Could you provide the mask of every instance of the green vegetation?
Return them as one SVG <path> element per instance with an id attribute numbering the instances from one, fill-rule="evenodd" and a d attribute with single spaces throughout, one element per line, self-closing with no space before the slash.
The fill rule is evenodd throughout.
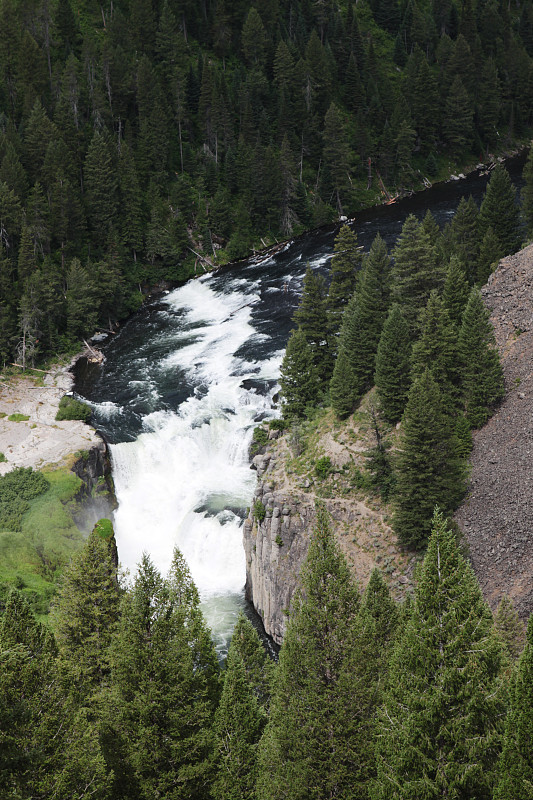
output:
<path id="1" fill-rule="evenodd" d="M 4 463 L 7 462 L 7 459 L 4 453 L 2 452 L 0 452 L 0 463 Z"/>
<path id="2" fill-rule="evenodd" d="M 66 420 L 80 420 L 86 422 L 88 422 L 92 412 L 90 407 L 86 404 L 66 394 L 60 401 L 57 413 L 55 418 L 57 421 Z"/>
<path id="3" fill-rule="evenodd" d="M 22 517 L 30 506 L 29 501 L 46 491 L 49 484 L 41 473 L 35 472 L 30 468 L 19 467 L 13 470 L 0 478 L 0 530 L 20 531 L 22 526 Z"/>
<path id="4" fill-rule="evenodd" d="M 319 478 L 324 479 L 327 477 L 330 472 L 332 467 L 331 460 L 328 456 L 323 456 L 316 461 L 315 466 L 315 473 Z"/>
<path id="5" fill-rule="evenodd" d="M 31 491 L 44 487 L 43 491 L 27 500 L 17 499 L 16 503 L 23 503 L 27 506 L 21 514 L 9 518 L 20 524 L 18 529 L 0 529 L 0 596 L 5 599 L 10 586 L 17 585 L 36 613 L 41 617 L 48 613 L 50 601 L 56 590 L 57 581 L 61 570 L 83 543 L 83 537 L 73 521 L 70 509 L 75 507 L 75 497 L 81 485 L 80 479 L 66 467 L 60 469 L 48 468 L 39 473 L 28 470 L 15 470 L 0 478 L 2 482 L 7 478 L 29 486 Z M 18 491 L 15 487 L 14 494 L 19 498 Z M 0 504 L 4 506 L 4 492 Z"/>
<path id="6" fill-rule="evenodd" d="M 21 413 L 16 412 L 8 416 L 8 420 L 12 422 L 18 422 L 27 421 L 31 418 L 29 416 Z"/>
<path id="7" fill-rule="evenodd" d="M 264 504 L 259 500 L 255 500 L 253 507 L 253 516 L 255 520 L 259 523 L 263 522 L 266 516 L 266 508 Z"/>
<path id="8" fill-rule="evenodd" d="M 257 426 L 259 427 L 254 428 L 252 440 L 251 451 L 250 451 L 252 456 L 257 454 L 268 442 L 269 435 L 268 434 L 268 430 L 261 426 Z"/>

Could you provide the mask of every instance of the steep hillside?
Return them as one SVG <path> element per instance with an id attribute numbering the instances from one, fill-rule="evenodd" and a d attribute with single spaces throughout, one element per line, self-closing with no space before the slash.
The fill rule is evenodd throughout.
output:
<path id="1" fill-rule="evenodd" d="M 484 428 L 474 435 L 470 492 L 456 518 L 468 541 L 472 563 L 487 600 L 494 609 L 505 592 L 511 596 L 521 616 L 525 619 L 533 610 L 533 471 L 532 467 L 533 445 L 533 419 L 531 403 L 533 396 L 533 244 L 520 252 L 502 260 L 483 291 L 484 299 L 491 312 L 491 317 L 505 373 L 506 397 L 496 413 Z"/>

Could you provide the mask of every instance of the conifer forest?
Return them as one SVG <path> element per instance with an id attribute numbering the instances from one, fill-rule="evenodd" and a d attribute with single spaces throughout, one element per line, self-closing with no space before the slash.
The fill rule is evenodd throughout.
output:
<path id="1" fill-rule="evenodd" d="M 533 618 L 523 621 L 506 595 L 494 614 L 485 600 L 453 514 L 467 494 L 473 434 L 487 423 L 505 396 L 504 375 L 482 290 L 500 259 L 517 251 L 533 237 L 533 149 L 525 162 L 519 196 L 499 155 L 527 147 L 533 133 L 533 0 L 199 0 L 0 0 L 0 364 L 39 367 L 63 354 L 72 354 L 100 327 L 111 332 L 141 305 L 151 288 L 175 285 L 320 226 L 339 222 L 327 276 L 308 265 L 281 367 L 278 436 L 288 438 L 324 408 L 342 426 L 372 392 L 371 421 L 375 446 L 367 454 L 367 491 L 391 509 L 391 526 L 400 547 L 419 556 L 413 590 L 400 603 L 377 567 L 362 591 L 334 535 L 326 505 L 318 497 L 308 553 L 291 606 L 279 658 L 272 660 L 249 617 L 240 616 L 221 664 L 188 563 L 177 547 L 166 575 L 146 553 L 128 580 L 122 574 L 112 521 L 101 519 L 71 558 L 57 566 L 55 595 L 39 606 L 18 586 L 0 587 L 0 799 L 12 800 L 533 800 Z M 401 197 L 480 162 L 492 164 L 482 203 L 464 196 L 448 223 L 440 228 L 431 213 L 407 216 L 393 248 L 378 234 L 365 253 L 349 220 L 359 210 Z M 39 471 L 17 469 L 0 477 L 0 531 L 20 532 L 23 515 L 50 484 Z M 72 415 L 87 420 L 89 409 L 71 400 Z M 259 450 L 269 438 L 263 429 L 251 445 Z M 266 508 L 255 507 L 255 525 L 261 524 Z"/>

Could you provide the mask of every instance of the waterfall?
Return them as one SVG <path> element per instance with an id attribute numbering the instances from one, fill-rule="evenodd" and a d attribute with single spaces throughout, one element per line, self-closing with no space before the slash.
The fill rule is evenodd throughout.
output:
<path id="1" fill-rule="evenodd" d="M 251 308 L 258 299 L 252 283 L 246 280 L 244 289 L 234 285 L 217 292 L 208 280 L 190 282 L 165 297 L 168 313 L 180 322 L 170 334 L 173 345 L 155 363 L 152 352 L 150 368 L 171 385 L 173 377 L 193 390 L 176 410 L 155 410 L 142 417 L 142 431 L 135 441 L 110 445 L 118 509 L 115 515 L 115 529 L 121 564 L 133 574 L 144 550 L 163 574 L 169 569 L 175 545 L 186 558 L 216 639 L 224 643 L 235 622 L 245 580 L 245 569 L 242 533 L 243 510 L 251 503 L 256 475 L 250 468 L 248 456 L 255 420 L 274 415 L 272 399 L 283 351 L 272 353 L 263 361 L 250 361 L 238 354 L 243 345 L 258 344 L 263 337 L 251 324 Z M 138 363 L 138 373 L 129 381 L 139 393 L 153 392 L 153 382 L 148 374 L 143 378 L 143 363 Z M 265 383 L 266 393 L 242 387 L 245 380 Z M 101 404 L 100 411 L 111 410 L 108 404 Z"/>

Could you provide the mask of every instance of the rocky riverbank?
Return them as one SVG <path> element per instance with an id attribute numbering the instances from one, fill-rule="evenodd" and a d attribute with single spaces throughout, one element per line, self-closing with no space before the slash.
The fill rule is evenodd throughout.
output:
<path id="1" fill-rule="evenodd" d="M 6 460 L 0 463 L 0 476 L 16 467 L 31 467 L 38 469 L 51 464 L 62 464 L 72 453 L 102 446 L 102 440 L 92 428 L 81 421 L 55 421 L 60 399 L 72 388 L 73 378 L 68 366 L 55 366 L 40 379 L 23 376 L 10 377 L 8 381 L 0 377 L 0 450 Z"/>

